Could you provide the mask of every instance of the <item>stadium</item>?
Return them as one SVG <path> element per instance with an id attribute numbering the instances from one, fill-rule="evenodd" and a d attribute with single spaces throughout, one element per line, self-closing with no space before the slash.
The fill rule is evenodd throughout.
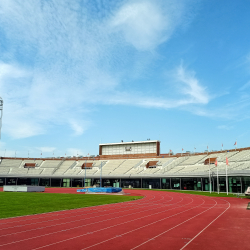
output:
<path id="1" fill-rule="evenodd" d="M 108 186 L 126 188 L 145 188 L 160 189 L 191 190 L 219 192 L 244 193 L 250 184 L 250 148 L 244 148 L 227 150 L 215 152 L 194 153 L 164 154 L 160 154 L 160 141 L 154 140 L 149 140 L 145 141 L 99 144 L 99 155 L 95 156 L 68 158 L 63 157 L 59 158 L 40 158 L 36 159 L 24 158 L 12 158 L 2 157 L 0 165 L 0 185 L 37 185 L 51 187 L 75 187 L 98 186 Z M 225 163 L 228 158 L 228 165 Z"/>
<path id="2" fill-rule="evenodd" d="M 250 1 L 144 0 L 0 0 L 0 250 L 190 250 L 249 250 L 250 214 L 250 48 L 249 17 Z"/>
<path id="3" fill-rule="evenodd" d="M 238 249 L 238 243 L 240 238 L 241 249 L 249 249 L 248 233 L 250 229 L 249 218 L 250 203 L 242 194 L 250 184 L 250 148 L 191 154 L 160 154 L 160 141 L 148 140 L 145 141 L 99 144 L 99 155 L 95 156 L 71 158 L 43 158 L 35 159 L 2 157 L 0 167 L 0 180 L 5 192 L 0 187 L 0 195 L 2 199 L 1 210 L 6 219 L 0 219 L 0 249 L 49 249 L 138 249 L 211 249 Z M 121 186 L 123 192 L 106 194 L 88 193 L 87 189 L 97 190 L 101 187 L 111 187 L 118 190 Z M 35 191 L 28 191 L 30 186 L 39 188 Z M 22 187 L 27 187 L 27 191 L 21 190 Z M 88 188 L 92 186 L 98 188 Z"/>

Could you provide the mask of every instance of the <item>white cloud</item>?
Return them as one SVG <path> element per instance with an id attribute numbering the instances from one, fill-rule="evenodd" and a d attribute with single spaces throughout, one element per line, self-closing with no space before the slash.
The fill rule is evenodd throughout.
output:
<path id="1" fill-rule="evenodd" d="M 74 132 L 74 135 L 77 136 L 82 135 L 86 129 L 86 123 L 82 122 L 79 122 L 75 120 L 70 120 L 69 122 L 71 127 Z"/>
<path id="2" fill-rule="evenodd" d="M 176 29 L 184 21 L 183 14 L 185 10 L 186 1 L 130 1 L 125 1 L 121 3 L 105 3 L 100 11 L 94 14 L 90 11 L 93 6 L 91 2 L 82 5 L 78 0 L 64 1 L 25 1 L 21 4 L 16 0 L 0 1 L 0 27 L 8 40 L 9 55 L 8 60 L 0 62 L 0 95 L 4 101 L 3 132 L 16 139 L 44 134 L 54 126 L 70 126 L 76 136 L 84 133 L 89 125 L 87 114 L 94 104 L 111 104 L 132 105 L 156 108 L 170 108 L 177 107 L 191 103 L 207 103 L 209 99 L 194 76 L 190 75 L 183 69 L 179 74 L 179 80 L 186 85 L 184 94 L 191 97 L 187 99 L 175 99 L 158 95 L 154 96 L 132 90 L 121 91 L 127 87 L 122 84 L 124 75 L 130 74 L 130 68 L 136 67 L 143 68 L 145 60 L 148 68 L 152 56 L 136 57 L 137 53 L 141 53 L 146 50 L 150 51 L 156 49 L 158 45 L 168 40 Z M 132 45 L 135 57 L 131 58 L 128 44 Z"/>
<path id="3" fill-rule="evenodd" d="M 68 148 L 65 153 L 66 153 L 67 156 L 77 156 L 84 155 L 83 151 L 81 149 L 75 148 Z"/>
<path id="4" fill-rule="evenodd" d="M 57 149 L 54 147 L 36 147 L 36 149 L 37 149 L 43 153 L 50 153 L 55 151 Z"/>
<path id="5" fill-rule="evenodd" d="M 17 156 L 17 151 L 12 150 L 8 150 L 8 148 L 6 148 L 6 143 L 4 142 L 0 142 L 0 156 L 3 157 L 13 157 Z"/>
<path id="6" fill-rule="evenodd" d="M 176 77 L 177 81 L 178 81 L 183 84 L 180 87 L 181 92 L 186 95 L 190 98 L 187 102 L 194 103 L 206 104 L 208 103 L 210 98 L 208 92 L 208 90 L 200 84 L 199 80 L 196 78 L 195 73 L 194 71 L 189 71 L 184 68 L 182 64 L 177 68 Z"/>
<path id="7" fill-rule="evenodd" d="M 136 49 L 141 50 L 151 50 L 156 48 L 160 44 L 168 40 L 175 28 L 181 21 L 181 15 L 183 10 L 183 6 L 179 6 L 176 9 L 176 4 L 172 1 L 167 1 L 168 7 L 164 9 L 161 3 L 163 2 L 159 1 L 157 5 L 155 1 L 129 1 L 128 3 L 124 4 L 114 16 L 111 21 L 110 25 L 115 28 L 115 31 L 121 32 L 127 42 L 133 45 Z"/>
<path id="8" fill-rule="evenodd" d="M 18 68 L 12 65 L 6 63 L 0 62 L 0 83 L 4 80 L 5 76 L 7 78 L 11 76 L 13 78 L 19 78 L 26 77 L 28 72 L 27 72 L 24 70 Z"/>

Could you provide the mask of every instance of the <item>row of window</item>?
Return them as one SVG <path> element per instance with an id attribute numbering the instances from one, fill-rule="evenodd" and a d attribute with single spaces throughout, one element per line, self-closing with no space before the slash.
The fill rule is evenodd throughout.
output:
<path id="1" fill-rule="evenodd" d="M 77 178 L 79 179 L 73 178 L 12 178 L 14 177 L 2 178 L 0 176 L 0 186 L 7 185 L 35 185 L 51 187 L 75 187 L 94 186 L 92 185 L 100 186 L 100 180 L 101 182 L 101 186 L 107 186 L 127 188 L 141 188 L 166 189 L 186 190 L 209 191 L 213 191 L 217 192 L 219 187 L 220 192 L 226 192 L 226 177 L 219 177 L 219 185 L 217 185 L 217 178 L 211 178 L 211 186 L 209 182 L 209 178 L 157 178 L 143 179 L 139 178 L 123 179 L 101 179 Z M 244 193 L 250 184 L 250 177 L 228 177 L 229 192 L 236 193 Z"/>

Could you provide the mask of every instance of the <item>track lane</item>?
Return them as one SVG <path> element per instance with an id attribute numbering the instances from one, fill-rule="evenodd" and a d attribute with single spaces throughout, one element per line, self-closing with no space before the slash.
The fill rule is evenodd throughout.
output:
<path id="1" fill-rule="evenodd" d="M 97 208 L 99 209 L 92 209 L 92 211 L 88 209 L 84 210 L 84 207 L 81 211 L 77 209 L 77 214 L 72 216 L 65 215 L 63 212 L 61 216 L 57 214 L 49 218 L 51 219 L 47 220 L 46 216 L 44 220 L 39 219 L 38 222 L 36 217 L 33 222 L 31 219 L 27 221 L 26 222 L 22 220 L 21 221 L 17 221 L 14 223 L 19 225 L 12 226 L 14 225 L 12 223 L 10 227 L 10 225 L 5 223 L 0 230 L 4 230 L 6 233 L 8 229 L 12 231 L 17 230 L 19 233 L 22 229 L 22 227 L 33 226 L 37 229 L 37 225 L 42 224 L 49 222 L 51 224 L 54 222 L 61 221 L 59 222 L 64 223 L 66 221 L 73 221 L 74 223 L 74 219 L 80 220 L 79 217 L 83 219 L 88 218 L 86 219 L 92 218 L 88 216 L 93 216 L 96 218 L 100 217 L 105 216 L 108 214 L 113 214 L 125 211 L 138 210 L 140 210 L 146 206 L 148 208 L 152 207 L 156 207 L 159 203 L 158 202 L 162 201 L 164 198 L 164 204 L 170 202 L 173 198 L 167 195 L 163 195 L 165 196 L 158 197 L 161 199 L 155 199 L 155 203 L 142 203 L 134 204 L 135 203 L 125 204 L 128 202 L 122 203 L 122 207 L 118 207 L 113 204 L 115 206 L 108 206 L 104 205 L 100 207 Z M 73 213 L 72 214 L 76 213 L 74 209 L 69 211 Z M 117 211 L 115 212 L 112 211 Z"/>
<path id="2" fill-rule="evenodd" d="M 228 249 L 233 250 L 244 249 L 250 249 L 249 244 L 250 220 L 250 210 L 246 210 L 246 207 L 250 199 L 222 198 L 226 201 L 230 203 L 230 208 L 224 213 L 216 220 L 210 225 L 189 244 L 183 249 L 186 250 L 211 249 L 220 249 L 224 250 Z"/>
<path id="3" fill-rule="evenodd" d="M 16 218 L 17 227 L 20 222 L 21 227 L 9 228 L 9 235 L 4 236 L 0 230 L 0 249 L 6 249 L 10 250 L 21 249 L 44 249 L 48 250 L 65 249 L 110 249 L 167 249 L 205 249 L 209 246 L 215 249 L 236 249 L 237 242 L 231 227 L 232 221 L 235 228 L 242 233 L 242 230 L 237 225 L 250 229 L 250 221 L 246 219 L 249 213 L 245 208 L 246 201 L 241 201 L 242 205 L 240 208 L 238 204 L 240 200 L 232 198 L 233 206 L 229 205 L 230 198 L 224 199 L 184 194 L 155 191 L 148 191 L 140 190 L 141 194 L 148 196 L 144 199 L 135 201 L 116 204 L 111 204 L 100 206 L 93 208 L 86 208 L 53 213 L 52 218 L 49 214 L 39 215 L 40 221 L 46 223 L 45 227 L 40 227 L 33 222 L 39 222 L 38 217 L 33 221 L 33 218 L 29 216 L 29 220 L 25 223 L 25 219 L 21 217 Z M 215 244 L 215 231 L 222 237 L 226 237 L 229 243 L 225 244 L 228 248 L 224 248 L 221 242 Z M 241 218 L 237 210 L 244 209 L 244 217 Z M 86 216 L 79 220 L 78 213 L 81 212 L 83 217 L 86 212 Z M 14 224 L 4 221 L 8 223 L 1 225 L 9 226 Z M 248 246 L 245 239 L 242 246 Z M 132 190 L 131 193 L 136 192 L 138 195 L 139 190 Z M 120 218 L 116 210 L 121 210 Z M 228 234 L 226 236 L 222 233 L 227 230 Z M 234 220 L 237 214 L 238 221 Z M 247 238 L 249 234 L 245 233 L 245 237 Z M 219 244 L 221 248 L 216 248 Z"/>
<path id="4" fill-rule="evenodd" d="M 157 242 L 157 247 L 154 249 L 164 249 L 165 244 L 167 239 L 168 247 L 171 249 L 182 249 L 185 244 L 189 241 L 191 241 L 194 236 L 203 230 L 205 226 L 216 218 L 223 213 L 228 209 L 228 205 L 222 205 L 217 203 L 219 200 L 215 199 L 216 204 L 212 206 L 208 207 L 209 206 L 204 206 L 205 210 L 200 212 L 196 214 L 192 217 L 183 217 L 183 221 L 178 224 L 178 221 L 176 221 L 176 225 L 169 229 L 165 230 L 140 244 L 135 247 L 131 248 L 131 250 L 138 249 L 149 249 L 153 246 L 153 242 Z"/>
<path id="5" fill-rule="evenodd" d="M 95 211 L 100 212 L 106 209 L 105 208 L 104 206 L 106 206 L 108 210 L 110 205 L 114 209 L 118 208 L 121 209 L 126 209 L 126 206 L 130 206 L 132 205 L 139 206 L 145 204 L 150 204 L 153 199 L 157 198 L 152 194 L 147 195 L 149 196 L 145 195 L 142 199 L 138 200 L 141 202 L 131 201 L 111 204 L 107 204 L 99 206 L 91 207 L 79 208 L 75 209 L 58 211 L 39 214 L 31 215 L 21 216 L 10 218 L 4 219 L 6 218 L 0 219 L 0 226 L 1 226 L 0 230 L 2 229 L 2 225 L 13 224 L 22 222 L 27 223 L 27 221 L 37 221 L 44 220 L 47 218 L 51 219 L 52 217 L 58 218 L 63 217 L 69 215 L 77 214 L 77 215 L 82 212 L 86 214 L 86 211 Z"/>
<path id="6" fill-rule="evenodd" d="M 84 242 L 84 246 L 85 245 L 89 242 L 91 243 L 93 240 L 97 241 L 100 237 L 102 238 L 106 238 L 112 234 L 114 233 L 119 236 L 120 234 L 120 230 L 123 230 L 127 228 L 135 227 L 137 228 L 141 226 L 146 226 L 153 221 L 157 221 L 163 217 L 169 216 L 169 211 L 161 211 L 154 214 L 150 214 L 143 217 L 138 218 L 128 221 L 120 221 L 114 225 L 103 228 L 97 230 L 93 230 L 93 227 L 91 233 L 92 234 L 81 234 L 75 237 L 70 238 L 66 239 L 65 238 L 60 241 L 41 247 L 35 249 L 42 249 L 45 247 L 50 247 L 47 249 L 59 249 L 66 243 L 68 247 L 74 242 L 74 249 L 78 249 L 76 245 L 78 243 Z M 181 212 L 175 210 L 179 209 L 178 208 L 182 211 L 181 207 L 175 208 L 169 209 L 171 213 L 171 216 L 175 216 Z M 193 203 L 191 201 L 189 204 Z"/>
<path id="7" fill-rule="evenodd" d="M 29 239 L 24 239 L 20 241 L 20 240 L 15 242 L 14 244 L 13 239 L 13 237 L 10 237 L 10 245 L 9 243 L 8 246 L 18 243 L 27 241 Z M 59 231 L 62 231 L 57 233 L 62 233 L 62 234 L 66 232 L 67 232 L 68 235 L 70 230 L 71 230 L 71 234 L 73 229 L 74 230 L 79 231 L 74 228 L 69 228 L 69 229 L 61 230 Z M 33 237 L 34 240 L 35 238 L 35 240 L 44 236 L 44 238 L 45 236 L 47 241 L 48 237 L 50 234 L 47 233 L 47 234 L 36 236 L 38 237 Z M 93 224 L 99 224 L 100 226 L 100 220 L 98 220 Z M 1 247 L 6 247 L 7 245 L 5 244 L 1 244 L 0 248 Z M 58 232 L 53 231 L 51 234 L 54 235 Z M 152 216 L 152 214 L 148 215 L 145 217 L 149 216 Z M 117 224 L 115 221 L 115 225 L 112 226 L 114 226 L 118 225 Z M 86 225 L 82 225 L 79 227 L 83 227 Z M 127 222 L 127 218 L 126 217 L 125 222 Z M 161 212 L 157 212 L 158 215 Z M 54 237 L 51 239 L 54 240 Z M 137 220 L 139 219 L 141 218 L 137 218 Z M 144 212 L 147 213 L 147 211 Z M 141 213 L 142 212 L 138 213 L 141 214 Z M 113 217 L 112 220 L 114 220 Z M 107 221 L 104 222 L 107 223 Z M 62 236 L 65 237 L 65 235 Z M 27 238 L 27 233 L 26 236 Z M 31 238 L 30 240 L 32 240 Z M 165 208 L 164 209 L 165 211 Z"/>
<path id="8" fill-rule="evenodd" d="M 46 229 L 50 227 L 55 227 L 67 224 L 83 222 L 87 222 L 85 220 L 89 221 L 89 220 L 98 218 L 102 221 L 103 217 L 107 218 L 107 216 L 112 216 L 112 220 L 117 218 L 115 216 L 119 215 L 119 217 L 124 213 L 130 212 L 133 211 L 133 213 L 140 213 L 141 210 L 146 208 L 148 212 L 162 207 L 172 206 L 174 204 L 168 204 L 169 201 L 165 201 L 160 205 L 158 204 L 148 205 L 145 207 L 140 206 L 138 209 L 138 207 L 126 209 L 125 211 L 119 211 L 115 210 L 116 212 L 111 211 L 113 210 L 108 210 L 107 209 L 108 213 L 101 214 L 97 212 L 91 214 L 92 217 L 86 217 L 90 215 L 88 214 L 81 214 L 81 219 L 69 217 L 61 219 L 54 224 L 51 224 L 56 221 L 54 220 L 44 221 L 46 222 L 50 222 L 46 225 L 45 226 L 43 221 L 44 226 L 36 227 L 40 224 L 36 223 L 32 223 L 5 228 L 1 229 L 4 230 L 4 234 L 0 235 L 0 238 L 3 237 L 10 235 L 25 233 L 35 230 L 37 231 Z M 176 203 L 176 204 L 182 201 L 180 199 L 180 201 Z M 105 211 L 107 210 L 101 210 L 103 211 L 101 212 Z M 135 211 L 139 210 L 139 212 Z"/>
<path id="9" fill-rule="evenodd" d="M 104 221 L 111 220 L 115 220 L 116 218 L 115 217 L 111 215 L 111 218 L 109 219 L 104 220 Z M 10 237 L 10 239 L 12 242 L 14 238 L 15 239 L 16 238 Z M 140 212 L 140 211 L 136 213 L 138 214 L 142 213 Z M 129 216 L 129 214 L 125 214 L 125 216 Z M 1 238 L 1 242 L 4 242 L 3 238 L 2 240 Z M 52 234 L 57 232 L 55 231 L 53 231 Z M 44 235 L 40 235 L 39 233 L 39 237 L 43 236 Z M 152 208 L 155 209 L 157 209 L 157 207 Z M 71 228 L 68 229 L 69 228 L 66 229 L 67 231 Z M 100 224 L 100 220 L 97 220 L 99 222 Z M 25 235 L 27 238 L 27 233 Z M 82 227 L 82 225 L 78 226 L 81 227 Z M 48 232 L 47 229 L 46 232 Z M 48 235 L 48 233 L 45 234 Z M 127 210 L 126 212 L 128 212 Z M 120 215 L 119 217 L 121 217 Z M 96 218 L 98 219 L 98 217 Z"/>

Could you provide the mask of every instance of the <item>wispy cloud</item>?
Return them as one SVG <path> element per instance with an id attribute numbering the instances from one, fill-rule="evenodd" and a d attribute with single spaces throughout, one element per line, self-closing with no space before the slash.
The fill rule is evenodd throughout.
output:
<path id="1" fill-rule="evenodd" d="M 112 28 L 113 32 L 119 32 L 124 38 L 127 43 L 132 45 L 138 50 L 151 50 L 155 49 L 158 45 L 168 40 L 172 34 L 175 28 L 179 25 L 182 20 L 181 17 L 184 11 L 184 2 L 179 2 L 179 7 L 177 8 L 176 2 L 172 1 L 167 1 L 167 9 L 163 1 L 158 1 L 158 5 L 153 1 L 145 1 L 129 1 L 120 8 L 115 14 L 111 20 L 110 24 Z"/>
<path id="2" fill-rule="evenodd" d="M 55 151 L 57 149 L 54 147 L 38 147 L 35 149 L 39 150 L 44 153 L 50 153 Z"/>
<path id="3" fill-rule="evenodd" d="M 189 71 L 184 68 L 182 64 L 177 68 L 176 76 L 177 80 L 181 83 L 184 83 L 180 86 L 180 90 L 184 93 L 182 94 L 188 95 L 190 99 L 189 100 L 190 103 L 197 103 L 206 104 L 209 102 L 210 98 L 208 92 L 208 90 L 200 84 L 199 80 L 196 78 L 195 73 L 194 71 Z"/>
<path id="4" fill-rule="evenodd" d="M 66 153 L 67 156 L 72 156 L 87 155 L 85 154 L 84 154 L 82 150 L 78 148 L 68 148 L 65 153 Z"/>
<path id="5" fill-rule="evenodd" d="M 87 114 L 93 105 L 102 103 L 113 105 L 117 104 L 156 108 L 174 108 L 192 103 L 205 104 L 209 102 L 209 97 L 206 92 L 193 73 L 180 66 L 177 71 L 177 79 L 183 86 L 180 90 L 185 97 L 175 98 L 156 95 L 149 95 L 143 91 L 127 90 L 123 82 L 124 75 L 130 74 L 131 68 L 140 68 L 149 67 L 153 51 L 161 44 L 168 41 L 178 26 L 184 23 L 187 6 L 190 1 L 139 1 L 124 1 L 120 2 L 112 1 L 104 3 L 101 10 L 97 2 L 83 3 L 77 0 L 65 1 L 26 1 L 21 3 L 16 0 L 0 1 L 0 26 L 8 42 L 7 48 L 1 48 L 2 58 L 0 65 L 0 95 L 4 100 L 4 119 L 3 132 L 14 138 L 23 138 L 46 133 L 52 126 L 70 126 L 74 135 L 80 135 L 84 133 L 90 124 Z"/>
<path id="6" fill-rule="evenodd" d="M 85 121 L 79 122 L 75 120 L 69 120 L 70 125 L 73 131 L 74 131 L 74 135 L 76 136 L 84 134 L 82 133 L 87 129 L 86 127 L 88 126 L 82 127 L 84 126 L 80 123 L 83 123 L 84 125 L 88 125 L 88 122 L 83 122 Z"/>
<path id="7" fill-rule="evenodd" d="M 227 103 L 222 105 L 218 105 L 218 101 L 214 104 L 208 105 L 207 107 L 197 106 L 193 106 L 190 108 L 185 107 L 188 111 L 196 115 L 202 116 L 218 120 L 229 120 L 237 122 L 241 122 L 245 120 L 250 119 L 250 116 L 248 111 L 250 106 L 250 98 L 248 97 L 242 99 L 237 97 L 231 100 L 227 100 Z"/>

